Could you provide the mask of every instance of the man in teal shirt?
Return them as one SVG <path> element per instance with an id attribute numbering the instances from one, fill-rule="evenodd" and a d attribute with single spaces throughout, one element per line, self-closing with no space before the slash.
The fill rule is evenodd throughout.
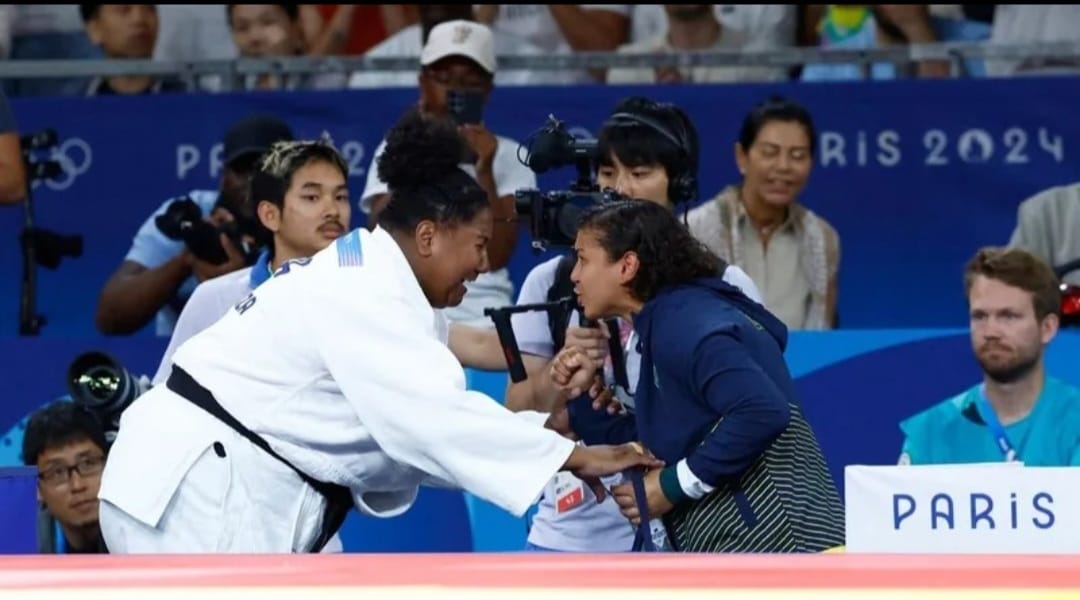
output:
<path id="1" fill-rule="evenodd" d="M 1080 466 L 1080 389 L 1046 374 L 1042 353 L 1056 334 L 1059 326 L 1060 288 L 1052 269 L 1040 258 L 1022 249 L 982 248 L 966 266 L 965 281 L 969 305 L 972 347 L 984 374 L 983 382 L 900 423 L 905 436 L 900 464 L 943 464 L 1018 461 L 1031 466 Z"/>

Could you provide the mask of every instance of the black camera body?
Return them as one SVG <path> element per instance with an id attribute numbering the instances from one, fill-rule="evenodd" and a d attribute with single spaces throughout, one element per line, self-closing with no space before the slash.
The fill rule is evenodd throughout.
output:
<path id="1" fill-rule="evenodd" d="M 248 264 L 252 264 L 255 251 L 244 239 L 244 232 L 236 220 L 218 227 L 206 221 L 198 204 L 188 197 L 184 197 L 170 203 L 165 212 L 155 218 L 155 225 L 168 238 L 184 242 L 188 249 L 200 260 L 216 265 L 223 264 L 228 261 L 228 256 L 219 239 L 220 233 L 225 233 L 234 244 L 243 253 Z"/>
<path id="2" fill-rule="evenodd" d="M 573 165 L 577 171 L 577 178 L 567 190 L 544 192 L 534 189 L 524 189 L 515 191 L 515 205 L 517 213 L 530 219 L 530 231 L 534 249 L 541 251 L 550 246 L 563 247 L 573 247 L 580 215 L 589 206 L 618 200 L 623 197 L 611 190 L 601 191 L 592 178 L 597 158 L 597 144 L 595 140 L 584 140 L 576 138 L 566 129 L 565 123 L 550 115 L 544 127 L 530 138 L 527 149 L 528 155 L 522 162 L 538 175 L 554 168 Z"/>
<path id="3" fill-rule="evenodd" d="M 95 416 L 105 433 L 106 440 L 110 445 L 115 438 L 119 428 L 120 417 L 136 398 L 147 391 L 152 386 L 147 376 L 135 377 L 114 358 L 106 353 L 98 351 L 89 351 L 77 356 L 70 364 L 67 375 L 67 387 L 74 403 L 82 407 Z"/>
<path id="4" fill-rule="evenodd" d="M 545 192 L 527 189 L 515 191 L 516 209 L 519 215 L 530 215 L 530 231 L 533 247 L 542 250 L 549 246 L 560 247 L 572 247 L 575 241 L 579 220 L 583 211 L 593 205 L 612 202 L 622 198 L 612 190 L 579 192 L 575 191 L 563 191 Z"/>

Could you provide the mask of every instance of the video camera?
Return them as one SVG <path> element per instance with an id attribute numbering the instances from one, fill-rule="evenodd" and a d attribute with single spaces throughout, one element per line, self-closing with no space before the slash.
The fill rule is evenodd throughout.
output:
<path id="1" fill-rule="evenodd" d="M 542 192 L 536 189 L 522 189 L 515 192 L 516 211 L 520 215 L 529 217 L 532 246 L 539 251 L 545 250 L 548 246 L 571 247 L 575 240 L 578 220 L 582 212 L 590 206 L 620 199 L 618 194 L 610 190 L 601 191 L 593 181 L 594 164 L 597 158 L 597 144 L 595 140 L 584 140 L 576 138 L 567 130 L 565 123 L 550 115 L 545 126 L 532 136 L 528 142 L 526 159 L 520 161 L 535 173 L 541 174 L 555 168 L 573 165 L 577 171 L 577 178 L 566 191 Z"/>
<path id="2" fill-rule="evenodd" d="M 625 199 L 612 190 L 601 191 L 593 180 L 598 155 L 596 141 L 575 138 L 555 115 L 549 115 L 547 122 L 519 149 L 519 160 L 538 175 L 555 168 L 574 165 L 578 176 L 567 191 L 544 192 L 534 189 L 524 189 L 515 191 L 517 214 L 529 217 L 533 249 L 543 252 L 548 246 L 572 247 L 575 241 L 579 220 L 583 211 L 591 206 Z M 549 322 L 559 322 L 576 309 L 581 313 L 571 288 L 566 294 L 558 293 L 549 302 L 484 309 L 485 316 L 492 319 L 506 359 L 511 380 L 516 383 L 527 378 L 511 322 L 512 314 L 546 311 Z M 621 356 L 621 348 L 615 335 L 612 357 Z M 594 326 L 598 324 L 588 322 L 582 317 L 582 326 Z M 521 148 L 527 149 L 527 155 L 523 161 L 520 156 Z"/>
<path id="3" fill-rule="evenodd" d="M 151 386 L 148 376 L 135 377 L 110 355 L 99 351 L 90 351 L 77 356 L 70 364 L 67 375 L 67 386 L 73 402 L 87 410 L 96 417 L 105 433 L 106 440 L 110 445 L 114 440 L 118 432 L 120 418 L 123 412 L 139 396 L 147 391 Z"/>
<path id="4" fill-rule="evenodd" d="M 255 247 L 244 239 L 245 235 L 256 236 L 251 226 L 243 226 L 247 222 L 241 215 L 234 215 L 234 220 L 221 226 L 217 226 L 205 220 L 200 206 L 187 196 L 171 202 L 165 212 L 155 218 L 155 225 L 168 238 L 184 242 L 188 249 L 200 260 L 216 265 L 223 264 L 228 261 L 228 256 L 219 239 L 220 233 L 225 233 L 244 256 L 246 264 L 253 264 L 257 251 Z"/>

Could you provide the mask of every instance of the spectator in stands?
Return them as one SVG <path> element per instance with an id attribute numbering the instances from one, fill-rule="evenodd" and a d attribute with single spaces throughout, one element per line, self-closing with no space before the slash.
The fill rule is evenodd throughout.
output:
<path id="1" fill-rule="evenodd" d="M 418 5 L 419 23 L 404 28 L 382 42 L 365 54 L 369 57 L 415 57 L 419 58 L 432 28 L 441 23 L 456 20 L 475 21 L 472 5 Z M 495 85 L 527 85 L 569 83 L 577 79 L 572 75 L 562 71 L 525 70 L 500 70 L 495 73 Z M 361 71 L 352 74 L 349 80 L 349 88 L 413 87 L 417 85 L 417 76 L 410 72 L 378 71 Z M 493 34 L 495 55 L 538 55 L 544 52 L 525 38 L 506 32 L 495 30 Z"/>
<path id="2" fill-rule="evenodd" d="M 179 5 L 165 4 L 158 5 L 159 29 L 153 57 L 156 60 L 171 62 L 182 62 L 208 60 L 231 60 L 237 57 L 238 52 L 230 36 L 227 14 L 221 9 L 221 5 Z"/>
<path id="3" fill-rule="evenodd" d="M 27 175 L 24 162 L 18 129 L 6 96 L 0 90 L 0 205 L 16 203 L 22 200 L 25 196 L 27 188 Z"/>
<path id="4" fill-rule="evenodd" d="M 905 437 L 900 464 L 940 464 L 1018 461 L 1030 466 L 1080 466 L 1080 390 L 1046 373 L 1043 354 L 1058 332 L 1061 297 L 1057 278 L 1046 262 L 1022 248 L 981 248 L 965 267 L 964 282 L 969 306 L 971 345 L 983 373 L 983 382 L 900 423 Z"/>
<path id="5" fill-rule="evenodd" d="M 233 40 L 242 58 L 269 58 L 299 56 L 305 54 L 308 46 L 299 21 L 299 5 L 226 5 L 228 20 Z M 345 86 L 345 76 L 341 73 L 278 75 L 273 74 L 253 75 L 246 78 L 243 83 L 244 89 L 250 90 L 339 89 Z"/>
<path id="6" fill-rule="evenodd" d="M 1068 185 L 1051 187 L 1025 200 L 1019 206 L 1017 224 L 1009 241 L 1009 246 L 1022 248 L 1035 254 L 1052 266 L 1059 274 L 1062 280 L 1071 284 L 1080 285 L 1080 220 L 1080 182 Z"/>
<path id="7" fill-rule="evenodd" d="M 646 471 L 643 483 L 648 516 L 639 511 L 631 482 L 611 488 L 623 515 L 635 526 L 643 519 L 662 519 L 675 549 L 686 552 L 818 552 L 844 544 L 844 509 L 814 434 L 805 417 L 783 355 L 789 330 L 768 310 L 717 276 L 724 263 L 692 237 L 672 212 L 653 202 L 606 203 L 587 210 L 580 222 L 575 245 L 578 260 L 571 277 L 585 316 L 593 320 L 617 316 L 632 323 L 640 338 L 640 369 L 634 398 L 635 412 L 613 417 L 603 428 L 581 427 L 596 412 L 589 404 L 569 403 L 569 427 L 588 444 L 638 440 L 665 462 L 665 468 Z M 558 353 L 552 365 L 552 377 L 561 390 L 588 389 L 600 364 L 579 348 L 569 346 Z"/>
<path id="8" fill-rule="evenodd" d="M 766 306 L 792 330 L 835 328 L 840 248 L 838 234 L 829 223 L 798 202 L 812 168 L 816 136 L 810 113 L 798 103 L 774 96 L 755 107 L 744 119 L 735 151 L 738 168 L 743 177 L 743 183 L 728 187 L 713 199 L 688 212 L 688 222 L 691 232 L 721 258 L 744 269 L 762 291 Z"/>
<path id="9" fill-rule="evenodd" d="M 568 54 L 575 51 L 613 51 L 629 40 L 629 33 L 631 5 L 574 5 L 553 4 L 549 5 L 476 5 L 476 17 L 479 22 L 490 25 L 494 31 L 506 33 L 525 40 L 548 54 Z M 604 75 L 603 71 L 594 72 L 591 77 L 586 71 L 574 72 L 574 82 L 603 81 Z"/>
<path id="10" fill-rule="evenodd" d="M 75 60 L 101 57 L 101 51 L 89 40 L 79 13 L 79 5 L 53 4 L 34 4 L 4 5 L 6 9 L 0 9 L 0 18 L 10 19 L 6 27 L 0 27 L 0 45 L 9 50 L 3 57 L 15 60 Z M 88 78 L 73 77 L 69 78 L 40 78 L 12 79 L 3 82 L 7 93 L 12 96 L 84 94 Z"/>
<path id="11" fill-rule="evenodd" d="M 935 31 L 926 5 L 812 5 L 807 11 L 807 21 L 816 29 L 819 46 L 823 48 L 854 49 L 863 49 L 915 43 L 933 43 L 940 39 Z M 863 69 L 858 65 L 825 63 L 805 65 L 801 76 L 804 81 L 826 81 L 863 79 Z M 949 77 L 949 61 L 932 60 L 919 62 L 917 72 L 920 77 Z M 878 63 L 871 66 L 871 79 L 892 79 L 896 77 L 896 66 L 891 63 Z"/>
<path id="12" fill-rule="evenodd" d="M 107 59 L 148 59 L 152 57 L 157 37 L 158 23 L 156 5 L 94 5 L 84 4 L 79 6 L 88 37 L 101 49 Z M 187 86 L 175 78 L 158 78 L 150 76 L 132 75 L 122 76 L 96 77 L 90 81 L 86 90 L 86 95 L 133 95 L 185 91 Z"/>
<path id="13" fill-rule="evenodd" d="M 361 5 L 341 4 L 337 5 L 300 5 L 300 19 L 308 45 L 308 54 L 317 56 L 330 55 L 360 55 L 395 33 L 416 22 L 416 12 L 421 5 Z"/>
<path id="14" fill-rule="evenodd" d="M 678 205 L 691 201 L 696 194 L 698 136 L 693 124 L 681 108 L 640 98 L 622 100 L 599 131 L 597 185 L 637 200 L 655 203 L 673 211 Z M 505 403 L 512 410 L 553 411 L 568 399 L 547 374 L 555 354 L 565 346 L 580 348 L 596 360 L 604 361 L 605 385 L 617 387 L 620 400 L 632 408 L 640 361 L 631 322 L 621 320 L 617 331 L 579 327 L 577 311 L 569 314 L 525 313 L 515 315 L 512 322 L 528 378 L 508 385 Z M 534 550 L 592 552 L 630 551 L 634 535 L 612 500 L 597 503 L 585 483 L 569 474 L 560 474 L 547 485 L 528 534 L 528 548 Z M 534 267 L 526 277 L 517 304 L 540 303 L 574 294 L 570 274 L 574 264 L 573 257 L 556 257 Z M 738 287 L 756 301 L 761 301 L 753 282 L 737 266 L 723 269 L 723 279 Z M 619 346 L 625 349 L 625 374 L 616 372 L 608 354 L 608 337 L 619 335 Z"/>
<path id="15" fill-rule="evenodd" d="M 250 200 L 260 225 L 259 230 L 266 243 L 255 265 L 204 282 L 196 287 L 180 315 L 168 346 L 153 380 L 154 384 L 164 383 L 171 370 L 173 353 L 179 346 L 223 316 L 229 309 L 242 301 L 259 285 L 268 279 L 288 261 L 308 259 L 350 229 L 351 210 L 347 185 L 348 167 L 329 139 L 315 141 L 277 142 L 263 158 L 251 177 Z"/>
<path id="16" fill-rule="evenodd" d="M 467 284 L 468 292 L 463 303 L 446 311 L 450 321 L 481 327 L 492 327 L 491 320 L 483 315 L 484 308 L 511 304 L 512 286 L 506 267 L 515 247 L 518 231 L 514 202 L 514 190 L 536 187 L 535 174 L 517 159 L 519 142 L 490 132 L 481 119 L 480 123 L 458 123 L 474 157 L 461 165 L 489 194 L 495 223 L 493 237 L 488 246 L 490 270 Z M 469 95 L 485 104 L 494 86 L 493 79 L 496 69 L 492 30 L 473 21 L 457 20 L 440 23 L 431 30 L 420 60 L 419 110 L 428 118 L 452 119 L 447 100 L 451 92 Z M 381 179 L 375 166 L 385 147 L 385 140 L 375 149 L 360 202 L 361 211 L 369 214 L 369 227 L 374 229 L 382 211 L 390 200 L 387 186 Z"/>
<path id="17" fill-rule="evenodd" d="M 44 508 L 43 524 L 48 525 L 39 531 L 39 548 L 42 553 L 106 553 L 98 522 L 99 503 L 97 497 L 107 452 L 107 443 L 101 426 L 89 412 L 67 400 L 59 400 L 33 413 L 29 419 L 23 438 L 22 456 L 25 464 L 38 467 L 38 496 Z M 60 536 L 55 536 L 53 522 L 59 525 Z"/>
<path id="18" fill-rule="evenodd" d="M 618 52 L 631 54 L 670 53 L 711 50 L 766 49 L 765 38 L 754 38 L 745 33 L 725 27 L 716 15 L 712 5 L 664 5 L 667 18 L 667 28 L 661 35 L 619 47 Z M 719 83 L 724 82 L 781 80 L 788 76 L 784 68 L 728 66 L 702 66 L 684 69 L 674 68 L 613 68 L 607 72 L 607 82 L 611 84 L 679 83 Z"/>
<path id="19" fill-rule="evenodd" d="M 786 48 L 796 45 L 797 6 L 778 4 L 744 4 L 740 5 L 709 5 L 725 31 L 737 31 L 754 42 L 755 46 L 765 48 Z M 639 5 L 632 6 L 630 43 L 637 43 L 662 37 L 668 29 L 668 17 L 665 9 L 666 5 Z"/>
<path id="20" fill-rule="evenodd" d="M 104 334 L 130 334 L 145 326 L 157 312 L 156 334 L 163 336 L 170 335 L 179 312 L 198 283 L 248 266 L 245 258 L 223 233 L 220 239 L 229 260 L 219 266 L 196 258 L 181 241 L 170 239 L 157 227 L 155 219 L 166 211 L 173 202 L 184 198 L 166 200 L 141 226 L 125 259 L 103 287 L 97 308 L 96 325 Z M 219 190 L 193 190 L 185 197 L 198 205 L 206 219 L 217 227 L 244 214 L 248 190 L 248 179 L 257 159 L 277 141 L 294 139 L 288 125 L 273 117 L 257 116 L 237 122 L 225 135 L 223 157 L 224 166 Z"/>
<path id="21" fill-rule="evenodd" d="M 1080 5 L 996 5 L 990 38 L 991 44 L 1016 45 L 1062 42 L 1074 42 L 1077 38 L 1075 33 L 1080 24 Z M 1074 56 L 1036 57 L 1021 60 L 1011 59 L 987 60 L 987 72 L 990 76 L 999 77 L 1022 75 L 1075 74 L 1080 72 L 1080 61 Z"/>

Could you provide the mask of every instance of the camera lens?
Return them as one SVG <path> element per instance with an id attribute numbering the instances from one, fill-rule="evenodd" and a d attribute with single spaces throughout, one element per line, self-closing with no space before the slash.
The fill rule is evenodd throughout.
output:
<path id="1" fill-rule="evenodd" d="M 84 393 L 82 397 L 88 400 L 92 399 L 94 404 L 107 404 L 116 394 L 120 388 L 121 382 L 119 374 L 107 367 L 103 366 L 90 369 L 76 377 L 74 384 Z"/>
<path id="2" fill-rule="evenodd" d="M 129 392 L 130 385 L 126 371 L 110 356 L 100 352 L 87 352 L 77 357 L 68 368 L 68 387 L 74 401 L 89 407 L 106 408 L 116 403 Z"/>

